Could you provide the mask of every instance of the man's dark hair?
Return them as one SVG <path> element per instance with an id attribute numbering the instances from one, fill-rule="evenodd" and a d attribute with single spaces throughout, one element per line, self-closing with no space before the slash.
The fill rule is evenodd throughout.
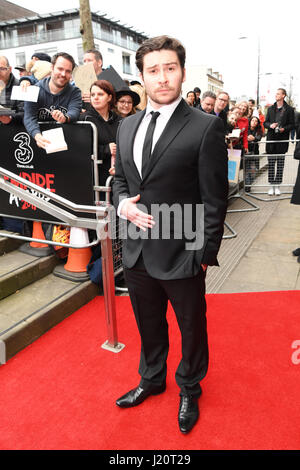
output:
<path id="1" fill-rule="evenodd" d="M 251 98 L 247 100 L 249 101 L 247 102 L 253 103 L 251 104 L 255 105 L 255 100 Z"/>
<path id="2" fill-rule="evenodd" d="M 136 65 L 139 71 L 143 74 L 143 60 L 145 55 L 151 52 L 163 50 L 171 50 L 176 52 L 180 63 L 181 68 L 184 69 L 185 63 L 185 59 L 186 55 L 184 46 L 176 39 L 165 35 L 159 36 L 145 40 L 138 49 L 136 53 Z"/>
<path id="3" fill-rule="evenodd" d="M 63 52 L 58 52 L 60 53 L 55 54 L 52 58 L 51 62 L 53 66 L 54 66 L 56 62 L 59 57 L 62 57 L 67 60 L 71 62 L 72 64 L 72 71 L 75 68 L 76 64 L 73 58 L 70 54 Z"/>
<path id="4" fill-rule="evenodd" d="M 207 91 L 205 92 L 204 92 L 202 96 L 202 100 L 203 100 L 207 97 L 209 97 L 215 99 L 216 99 L 216 94 L 211 91 Z"/>
<path id="5" fill-rule="evenodd" d="M 103 63 L 103 58 L 101 52 L 99 50 L 95 49 L 90 49 L 86 51 L 85 50 L 84 54 L 89 53 L 93 53 L 95 57 L 95 58 L 98 62 L 100 59 Z"/>

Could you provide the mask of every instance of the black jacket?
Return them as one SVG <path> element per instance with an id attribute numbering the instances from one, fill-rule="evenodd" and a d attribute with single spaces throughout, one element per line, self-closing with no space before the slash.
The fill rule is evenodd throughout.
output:
<path id="1" fill-rule="evenodd" d="M 280 133 L 281 132 L 276 133 L 275 130 L 270 128 L 271 124 L 276 122 L 276 112 L 277 104 L 275 103 L 268 109 L 264 126 L 268 130 L 267 137 L 267 141 L 274 141 L 272 140 L 280 141 L 289 139 L 290 131 L 295 128 L 295 117 L 293 108 L 284 102 L 279 124 L 281 125 L 279 127 L 285 128 L 284 132 Z M 284 143 L 273 143 L 267 144 L 266 149 L 267 153 L 272 154 L 283 154 L 287 152 L 288 148 L 288 142 Z"/>
<path id="2" fill-rule="evenodd" d="M 228 190 L 228 160 L 222 122 L 216 117 L 199 111 L 189 105 L 182 99 L 175 110 L 155 146 L 143 179 L 134 163 L 133 146 L 136 133 L 145 114 L 145 110 L 135 115 L 125 118 L 120 125 L 117 138 L 116 171 L 113 186 L 113 200 L 116 208 L 120 200 L 140 194 L 140 203 L 156 218 L 153 212 L 159 205 L 169 209 L 175 204 L 181 207 L 183 212 L 187 207 L 191 209 L 190 217 L 193 227 L 197 227 L 200 221 L 197 216 L 196 208 L 204 204 L 204 245 L 192 244 L 187 247 L 188 238 L 185 231 L 179 237 L 174 226 L 176 221 L 179 226 L 187 214 L 181 213 L 166 215 L 161 222 L 158 216 L 155 233 L 148 237 L 137 237 L 130 230 L 123 246 L 123 263 L 128 269 L 134 266 L 141 252 L 147 272 L 156 279 L 181 279 L 194 276 L 200 272 L 202 264 L 217 265 L 217 254 L 222 240 L 224 219 L 226 215 Z M 169 222 L 169 236 L 163 236 L 158 227 Z"/>
<path id="3" fill-rule="evenodd" d="M 8 82 L 6 86 L 2 91 L 0 97 L 0 103 L 2 106 L 10 108 L 16 112 L 12 119 L 11 123 L 22 123 L 24 114 L 24 102 L 17 100 L 11 100 L 11 95 L 13 86 L 19 86 L 19 81 L 11 72 Z"/>
<path id="4" fill-rule="evenodd" d="M 100 185 L 105 185 L 106 180 L 109 175 L 109 170 L 111 166 L 111 154 L 110 150 L 109 143 L 116 143 L 116 137 L 119 124 L 122 118 L 114 112 L 110 112 L 108 121 L 105 121 L 99 113 L 92 107 L 85 113 L 82 113 L 79 120 L 84 121 L 88 121 L 92 122 L 96 125 L 98 132 L 98 160 L 102 160 L 103 162 L 100 167 L 99 175 L 99 179 Z"/>

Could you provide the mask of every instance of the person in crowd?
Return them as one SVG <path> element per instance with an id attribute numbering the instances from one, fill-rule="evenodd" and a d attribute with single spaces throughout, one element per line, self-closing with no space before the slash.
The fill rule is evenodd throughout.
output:
<path id="1" fill-rule="evenodd" d="M 253 116 L 250 120 L 248 131 L 248 151 L 247 156 L 245 162 L 245 191 L 249 193 L 251 189 L 250 187 L 254 180 L 258 169 L 259 169 L 259 158 L 253 158 L 248 155 L 259 155 L 259 146 L 258 142 L 262 139 L 263 133 L 260 121 L 258 117 Z"/>
<path id="2" fill-rule="evenodd" d="M 258 115 L 261 125 L 263 133 L 264 136 L 265 133 L 264 123 L 265 121 L 265 116 L 260 106 L 258 106 Z"/>
<path id="3" fill-rule="evenodd" d="M 249 123 L 253 115 L 254 111 L 256 111 L 255 104 L 255 100 L 251 98 L 248 101 L 248 114 L 247 116 L 249 121 Z"/>
<path id="4" fill-rule="evenodd" d="M 120 90 L 116 91 L 116 104 L 115 109 L 118 115 L 119 115 L 124 118 L 130 115 L 135 114 L 136 110 L 136 106 L 140 103 L 140 99 L 139 95 L 128 87 L 129 88 L 124 88 Z"/>
<path id="5" fill-rule="evenodd" d="M 196 95 L 194 91 L 189 91 L 186 96 L 186 100 L 187 104 L 193 107 L 195 107 L 196 99 Z"/>
<path id="6" fill-rule="evenodd" d="M 141 376 L 140 384 L 116 401 L 117 406 L 124 408 L 137 406 L 152 395 L 157 395 L 165 391 L 169 342 L 166 317 L 168 300 L 173 304 L 182 337 L 182 357 L 176 373 L 176 381 L 180 389 L 180 399 L 178 417 L 179 430 L 183 433 L 189 433 L 199 418 L 198 400 L 201 394 L 200 382 L 206 374 L 208 366 L 208 349 L 206 325 L 205 274 L 207 265 L 216 265 L 227 207 L 228 187 L 228 163 L 222 123 L 216 116 L 201 112 L 187 104 L 181 96 L 182 84 L 185 78 L 185 49 L 178 40 L 165 36 L 145 40 L 136 52 L 136 63 L 144 83 L 149 100 L 146 110 L 122 120 L 118 131 L 116 169 L 113 185 L 113 199 L 119 215 L 129 221 L 129 229 L 123 248 L 123 262 L 125 269 L 125 276 L 142 343 L 139 372 Z M 195 233 L 194 242 L 188 249 L 186 235 L 174 237 L 177 222 L 182 227 L 184 214 L 179 215 L 179 220 L 175 218 L 154 216 L 155 207 L 172 205 L 175 200 L 181 208 L 188 204 L 195 216 L 197 207 L 204 204 L 204 227 L 198 229 L 205 239 L 198 242 Z M 164 232 L 170 221 L 169 231 L 173 236 L 165 237 Z M 195 217 L 191 222 L 194 228 Z M 162 219 L 162 227 L 158 219 Z"/>
<path id="7" fill-rule="evenodd" d="M 132 81 L 130 84 L 130 89 L 139 95 L 140 99 L 140 101 L 136 108 L 137 111 L 141 111 L 145 109 L 147 105 L 147 95 L 145 89 L 141 83 L 137 81 Z"/>
<path id="8" fill-rule="evenodd" d="M 42 52 L 36 52 L 31 56 L 31 60 L 35 62 L 36 61 L 40 60 L 50 62 L 51 64 L 51 58 L 49 54 Z"/>
<path id="9" fill-rule="evenodd" d="M 96 49 L 90 49 L 84 53 L 83 62 L 85 64 L 89 63 L 93 63 L 94 68 L 97 78 L 98 80 L 103 70 L 103 59 L 102 55 L 100 51 Z"/>
<path id="10" fill-rule="evenodd" d="M 91 108 L 80 116 L 80 120 L 93 122 L 96 126 L 98 131 L 98 160 L 102 160 L 103 162 L 100 168 L 99 177 L 100 186 L 104 186 L 109 175 L 114 174 L 114 170 L 116 153 L 116 136 L 119 123 L 122 119 L 122 117 L 113 111 L 115 104 L 116 97 L 114 88 L 111 83 L 105 80 L 97 80 L 92 85 L 90 89 L 91 101 Z M 131 98 L 131 95 L 126 95 Z"/>
<path id="11" fill-rule="evenodd" d="M 81 110 L 82 102 L 80 89 L 70 84 L 70 80 L 75 64 L 73 57 L 66 53 L 61 52 L 52 57 L 51 76 L 41 80 L 36 84 L 40 89 L 37 102 L 25 102 L 24 109 L 24 124 L 27 131 L 35 140 L 39 147 L 44 148 L 49 142 L 42 136 L 39 125 L 39 121 L 46 121 L 53 120 L 62 123 L 68 123 L 78 120 Z"/>
<path id="12" fill-rule="evenodd" d="M 85 64 L 92 63 L 97 77 L 97 79 L 99 79 L 101 74 L 103 71 L 103 59 L 102 55 L 100 51 L 96 49 L 89 49 L 84 53 L 83 62 Z M 90 94 L 88 92 L 82 94 L 82 99 L 85 104 L 86 102 L 85 109 L 89 109 L 90 98 Z"/>
<path id="13" fill-rule="evenodd" d="M 37 61 L 33 61 L 28 64 L 27 69 L 30 72 L 20 78 L 20 85 L 25 91 L 28 86 L 33 85 L 44 78 L 51 76 L 52 64 L 47 61 L 39 60 Z"/>
<path id="14" fill-rule="evenodd" d="M 0 115 L 0 123 L 5 125 L 17 123 L 22 123 L 24 110 L 24 105 L 23 101 L 11 100 L 11 95 L 13 86 L 19 86 L 19 80 L 14 76 L 12 72 L 12 68 L 9 63 L 8 59 L 4 56 L 0 56 L 0 105 L 5 108 L 7 108 L 13 112 L 6 115 Z"/>
<path id="15" fill-rule="evenodd" d="M 248 151 L 248 129 L 249 125 L 247 117 L 246 117 L 248 113 L 248 109 L 247 102 L 242 102 L 232 108 L 231 112 L 232 112 L 236 119 L 236 124 L 234 129 L 239 129 L 240 133 L 239 137 L 235 140 L 232 141 L 232 145 L 234 149 L 239 149 L 242 151 L 242 155 Z"/>
<path id="16" fill-rule="evenodd" d="M 215 103 L 214 110 L 215 115 L 219 117 L 223 122 L 224 128 L 225 134 L 227 130 L 227 113 L 226 109 L 228 108 L 229 102 L 229 95 L 227 92 L 223 91 L 219 91 L 217 94 Z"/>
<path id="17" fill-rule="evenodd" d="M 300 162 L 298 165 L 298 171 L 296 181 L 293 190 L 291 201 L 292 204 L 300 205 Z M 296 159 L 300 160 L 300 142 L 297 142 L 296 148 L 295 150 L 294 157 L 296 157 Z M 300 247 L 299 247 L 294 250 L 293 250 L 292 254 L 296 257 L 297 257 L 297 262 L 300 263 Z M 299 120 L 297 120 L 296 131 L 296 140 L 300 139 L 300 125 Z"/>
<path id="18" fill-rule="evenodd" d="M 295 120 L 293 108 L 287 104 L 285 100 L 286 96 L 286 90 L 282 88 L 278 88 L 275 99 L 276 99 L 275 103 L 271 106 L 268 109 L 264 126 L 267 130 L 267 141 L 277 141 L 275 142 L 267 143 L 266 150 L 268 155 L 268 181 L 271 186 L 268 192 L 269 195 L 281 195 L 280 187 L 283 177 L 285 158 L 284 154 L 288 151 L 289 142 L 281 142 L 279 141 L 289 140 L 290 131 L 295 128 Z"/>
<path id="19" fill-rule="evenodd" d="M 20 78 L 24 76 L 28 75 L 27 68 L 26 70 L 26 66 L 27 65 L 23 64 L 22 65 L 14 67 L 15 70 L 18 70 L 19 74 L 19 76 Z"/>
<path id="20" fill-rule="evenodd" d="M 195 87 L 194 90 L 193 90 L 196 96 L 195 105 L 195 107 L 199 107 L 201 103 L 201 89 L 199 87 Z"/>
<path id="21" fill-rule="evenodd" d="M 200 110 L 206 113 L 211 114 L 215 114 L 214 112 L 214 108 L 216 100 L 216 94 L 210 91 L 205 91 L 207 92 L 204 92 L 201 99 L 201 103 L 199 107 Z"/>

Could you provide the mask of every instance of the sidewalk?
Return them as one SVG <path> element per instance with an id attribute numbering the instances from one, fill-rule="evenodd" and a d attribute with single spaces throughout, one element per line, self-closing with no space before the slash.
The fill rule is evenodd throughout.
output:
<path id="1" fill-rule="evenodd" d="M 208 292 L 223 293 L 287 290 L 300 290 L 300 265 L 292 254 L 293 249 L 300 247 L 300 206 L 290 204 L 290 200 L 258 201 L 248 198 L 259 206 L 259 211 L 230 214 L 230 224 L 238 233 L 236 238 L 223 240 L 219 256 L 220 268 L 210 268 L 207 278 Z M 241 206 L 241 201 L 237 200 L 233 204 Z"/>

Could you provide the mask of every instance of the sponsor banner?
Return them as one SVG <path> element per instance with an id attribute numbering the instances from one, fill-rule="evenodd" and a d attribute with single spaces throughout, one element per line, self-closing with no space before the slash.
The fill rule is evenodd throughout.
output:
<path id="1" fill-rule="evenodd" d="M 91 157 L 93 153 L 93 127 L 88 124 L 72 124 L 58 125 L 54 123 L 41 123 L 40 127 L 42 132 L 53 128 L 62 127 L 68 149 L 63 151 L 47 154 L 45 150 L 38 147 L 33 139 L 22 125 L 0 125 L 1 157 L 0 166 L 19 176 L 63 197 L 77 204 L 94 205 L 94 189 L 93 161 Z M 0 215 L 15 217 L 30 220 L 38 220 L 46 222 L 57 222 L 55 218 L 16 196 L 0 189 Z M 37 194 L 31 189 L 12 180 L 12 183 L 21 187 L 31 193 L 49 200 L 46 196 Z M 91 218 L 96 217 L 92 214 L 84 214 L 76 213 L 76 215 Z"/>

